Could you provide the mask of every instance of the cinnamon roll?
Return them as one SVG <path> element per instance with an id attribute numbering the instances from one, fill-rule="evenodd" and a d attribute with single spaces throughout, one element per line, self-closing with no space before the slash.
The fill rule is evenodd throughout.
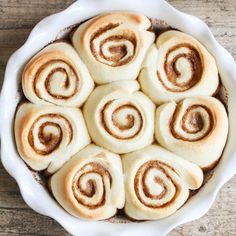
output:
<path id="1" fill-rule="evenodd" d="M 126 195 L 125 212 L 131 218 L 139 220 L 151 220 L 164 218 L 174 213 L 185 203 L 189 196 L 189 190 L 199 189 L 203 181 L 203 174 L 201 170 L 198 166 L 183 159 L 157 145 L 152 145 L 145 148 L 129 154 L 123 155 L 122 159 L 125 177 L 125 191 Z"/>
<path id="2" fill-rule="evenodd" d="M 88 134 L 82 114 L 80 110 L 76 108 L 61 108 L 57 106 L 36 105 L 29 103 L 23 103 L 19 108 L 16 114 L 15 123 L 15 139 L 19 153 L 22 158 L 32 169 L 40 171 L 41 170 L 47 169 L 47 172 L 52 173 L 62 166 L 72 155 L 90 143 L 90 138 Z"/>
<path id="3" fill-rule="evenodd" d="M 78 107 L 82 105 L 93 89 L 94 83 L 86 67 L 73 47 L 65 42 L 57 42 L 51 44 L 46 47 L 30 60 L 23 71 L 22 80 L 22 85 L 25 96 L 33 103 L 38 104 L 54 104 L 62 106 L 71 106 Z"/>
<path id="4" fill-rule="evenodd" d="M 108 13 L 100 15 L 80 25 L 73 35 L 72 40 L 74 46 L 77 50 L 88 67 L 91 74 L 96 83 L 101 84 L 121 80 L 132 80 L 136 79 L 139 73 L 142 62 L 148 49 L 154 41 L 155 37 L 154 32 L 148 31 L 151 27 L 151 22 L 147 17 L 136 13 L 124 12 L 115 12 L 113 13 Z"/>
<path id="5" fill-rule="evenodd" d="M 84 115 L 91 138 L 98 145 L 104 147 L 113 152 L 118 153 L 126 153 L 146 146 L 152 143 L 154 134 L 154 120 L 155 106 L 148 97 L 138 90 L 140 85 L 135 81 L 124 81 L 122 82 L 114 82 L 106 85 L 98 86 L 92 93 L 86 102 L 83 109 Z"/>
<path id="6" fill-rule="evenodd" d="M 57 172 L 50 178 L 50 188 L 54 196 L 63 208 L 72 215 L 76 217 L 93 220 L 100 220 L 110 218 L 116 213 L 117 209 L 123 208 L 125 200 L 124 192 L 122 168 L 121 160 L 119 156 L 95 145 L 89 145 L 78 153 Z"/>
<path id="7" fill-rule="evenodd" d="M 215 60 L 203 45 L 191 36 L 178 31 L 171 30 L 160 35 L 157 39 L 156 44 L 151 47 L 148 53 L 139 77 L 139 81 L 141 85 L 141 89 L 157 104 L 160 104 L 171 100 L 178 101 L 184 98 L 203 95 L 209 96 L 215 93 L 219 85 L 219 81 L 218 72 Z"/>
<path id="8" fill-rule="evenodd" d="M 193 98 L 188 98 L 177 104 L 174 102 L 164 104 L 157 108 L 156 115 L 156 120 L 155 135 L 157 140 L 162 146 L 184 158 L 198 165 L 205 170 L 213 168 L 221 156 L 223 150 L 227 139 L 228 131 L 228 120 L 226 111 L 222 103 L 218 100 L 212 97 L 197 97 Z"/>

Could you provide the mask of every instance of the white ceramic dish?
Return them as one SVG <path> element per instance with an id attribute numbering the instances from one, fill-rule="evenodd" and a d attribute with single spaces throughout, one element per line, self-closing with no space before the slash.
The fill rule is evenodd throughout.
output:
<path id="1" fill-rule="evenodd" d="M 164 235 L 175 227 L 179 225 L 198 218 L 205 214 L 211 206 L 220 188 L 225 183 L 236 173 L 236 132 L 236 128 L 234 124 L 236 117 L 236 74 L 236 65 L 232 57 L 214 38 L 207 25 L 200 20 L 192 16 L 180 12 L 172 7 L 163 0 L 129 0 L 128 5 L 126 0 L 80 0 L 61 12 L 46 18 L 36 25 L 25 44 L 11 56 L 7 65 L 0 101 L 1 147 L 1 154 L 2 162 L 7 171 L 14 177 L 18 184 L 22 195 L 25 201 L 32 209 L 41 214 L 49 216 L 56 220 L 69 232 L 74 235 L 86 236 L 97 235 L 110 235 L 114 236 L 119 235 L 133 235 L 140 236 L 145 234 L 151 236 Z M 15 145 L 13 133 L 13 126 L 15 110 L 18 103 L 22 96 L 19 92 L 20 80 L 22 69 L 27 60 L 31 57 L 44 46 L 56 38 L 60 30 L 94 16 L 102 12 L 112 10 L 131 10 L 141 12 L 149 17 L 161 19 L 168 23 L 169 25 L 193 36 L 203 43 L 216 58 L 219 71 L 222 81 L 228 92 L 228 103 L 230 130 L 227 144 L 224 153 L 220 162 L 215 169 L 213 177 L 209 180 L 207 184 L 179 210 L 173 215 L 165 219 L 156 221 L 150 221 L 139 223 L 132 222 L 124 224 L 120 223 L 112 223 L 109 221 L 93 222 L 83 221 L 73 217 L 63 210 L 50 195 L 47 190 L 36 181 L 27 167 L 18 154 Z"/>

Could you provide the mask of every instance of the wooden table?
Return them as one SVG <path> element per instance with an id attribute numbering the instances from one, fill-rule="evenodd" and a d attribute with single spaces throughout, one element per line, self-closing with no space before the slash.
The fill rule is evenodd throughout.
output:
<path id="1" fill-rule="evenodd" d="M 70 5 L 74 1 L 68 0 L 52 0 L 48 1 L 44 0 L 0 0 L 0 87 L 2 83 L 6 64 L 9 57 L 15 50 L 23 44 L 32 28 L 38 21 L 46 16 L 59 11 Z M 36 213 L 27 206 L 22 199 L 18 187 L 13 178 L 11 178 L 0 163 L 0 235 L 68 235 L 62 227 L 56 222 L 48 217 L 42 216 Z M 206 22 L 219 42 L 236 58 L 236 0 L 169 0 L 169 2 L 179 9 L 190 14 L 197 16 Z M 202 218 L 193 222 L 180 226 L 168 234 L 172 236 L 183 235 L 217 235 L 221 236 L 232 235 L 236 235 L 236 175 L 220 191 L 214 204 L 209 212 Z"/>

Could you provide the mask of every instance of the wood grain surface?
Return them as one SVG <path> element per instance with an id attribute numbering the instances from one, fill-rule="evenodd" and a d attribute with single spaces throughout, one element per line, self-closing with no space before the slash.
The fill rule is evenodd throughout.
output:
<path id="1" fill-rule="evenodd" d="M 46 16 L 59 11 L 65 8 L 73 2 L 69 0 L 0 0 L 0 87 L 3 80 L 5 67 L 9 56 L 19 47 L 23 44 L 34 25 L 40 20 Z M 37 214 L 25 204 L 19 192 L 18 187 L 13 178 L 8 175 L 0 163 L 0 235 L 58 235 L 62 236 L 68 234 L 57 222 L 47 217 Z M 206 22 L 219 42 L 236 58 L 236 0 L 168 0 L 172 5 L 185 12 L 199 17 Z M 230 235 L 236 235 L 236 175 L 220 191 L 215 202 L 210 210 L 205 216 L 200 219 L 178 227 L 172 231 L 169 235 L 173 236 L 188 235 L 213 235 L 225 236 Z"/>

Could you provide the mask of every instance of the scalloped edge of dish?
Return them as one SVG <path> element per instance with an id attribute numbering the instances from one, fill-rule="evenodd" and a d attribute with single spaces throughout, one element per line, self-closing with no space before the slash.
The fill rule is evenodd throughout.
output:
<path id="1" fill-rule="evenodd" d="M 205 214 L 209 209 L 214 201 L 219 190 L 236 172 L 236 151 L 234 147 L 236 144 L 236 131 L 232 124 L 236 117 L 236 94 L 233 93 L 236 88 L 236 65 L 233 58 L 215 39 L 207 25 L 199 19 L 193 16 L 178 11 L 163 0 L 148 0 L 144 1 L 130 0 L 127 7 L 127 0 L 81 0 L 74 3 L 66 9 L 60 12 L 45 18 L 35 26 L 24 45 L 11 56 L 6 67 L 5 76 L 0 99 L 0 116 L 1 154 L 1 158 L 3 165 L 8 172 L 18 183 L 24 201 L 35 211 L 41 214 L 49 216 L 57 221 L 69 232 L 74 235 L 111 235 L 115 236 L 120 235 L 125 236 L 134 234 L 138 236 L 146 234 L 153 236 L 158 232 L 159 235 L 164 235 L 179 225 L 199 218 Z M 18 90 L 20 73 L 22 68 L 27 60 L 39 50 L 51 41 L 56 38 L 60 30 L 89 18 L 105 11 L 111 11 L 114 10 L 128 10 L 140 12 L 152 18 L 157 18 L 165 21 L 169 25 L 193 36 L 203 43 L 216 58 L 220 75 L 224 85 L 229 93 L 228 107 L 229 111 L 230 131 L 226 147 L 221 161 L 215 169 L 213 177 L 209 180 L 207 184 L 180 209 L 176 213 L 169 217 L 158 221 L 150 221 L 138 223 L 134 222 L 125 224 L 111 223 L 108 221 L 101 221 L 97 222 L 80 220 L 70 215 L 62 209 L 45 189 L 41 185 L 36 183 L 31 173 L 19 156 L 15 146 L 13 130 L 12 130 L 16 105 L 18 104 L 20 96 Z M 15 92 L 9 93 L 9 89 Z M 46 33 L 50 31 L 50 35 Z"/>

